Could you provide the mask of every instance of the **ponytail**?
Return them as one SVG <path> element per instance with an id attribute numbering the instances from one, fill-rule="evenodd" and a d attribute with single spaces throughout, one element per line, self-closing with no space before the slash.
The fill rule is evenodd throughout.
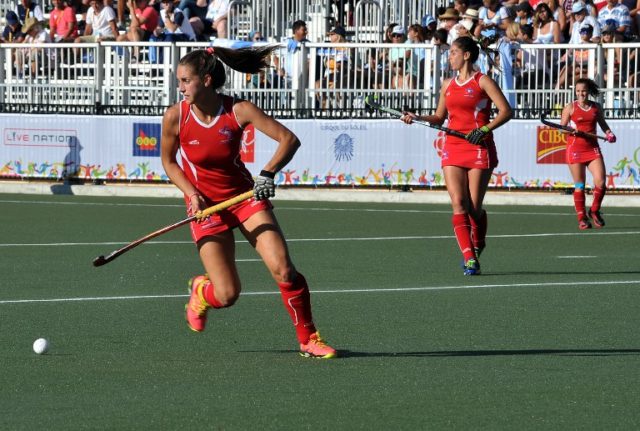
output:
<path id="1" fill-rule="evenodd" d="M 212 79 L 212 84 L 213 88 L 219 88 L 225 85 L 226 79 L 225 65 L 236 71 L 249 74 L 253 74 L 257 73 L 262 69 L 270 66 L 270 57 L 272 53 L 277 47 L 275 44 L 265 46 L 234 49 L 219 47 L 212 47 L 191 51 L 180 59 L 179 65 L 190 66 L 201 78 L 208 74 Z"/>

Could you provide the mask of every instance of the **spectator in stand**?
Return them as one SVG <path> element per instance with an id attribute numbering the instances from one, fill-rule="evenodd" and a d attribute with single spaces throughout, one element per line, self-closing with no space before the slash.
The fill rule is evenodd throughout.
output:
<path id="1" fill-rule="evenodd" d="M 33 78 L 37 75 L 38 71 L 43 71 L 49 67 L 52 53 L 49 49 L 45 50 L 41 48 L 25 48 L 16 53 L 17 69 L 19 72 L 24 70 L 25 63 L 28 63 L 29 72 Z M 23 43 L 30 44 L 38 44 L 51 43 L 51 39 L 49 34 L 35 17 L 28 17 L 21 30 L 26 35 Z"/>
<path id="2" fill-rule="evenodd" d="M 322 56 L 324 68 L 323 78 L 316 82 L 316 88 L 325 90 L 332 89 L 345 88 L 349 80 L 349 52 L 347 48 L 343 47 L 332 47 L 322 51 Z M 334 26 L 328 33 L 331 44 L 342 44 L 346 43 L 346 32 L 344 28 L 340 26 Z M 339 94 L 334 97 L 329 97 L 326 93 L 318 92 L 318 97 L 323 108 L 327 107 L 327 103 L 331 98 L 340 99 Z"/>
<path id="3" fill-rule="evenodd" d="M 392 43 L 392 37 L 393 29 L 400 24 L 396 23 L 391 23 L 386 29 L 384 35 L 383 43 Z"/>
<path id="4" fill-rule="evenodd" d="M 541 44 L 556 44 L 561 43 L 562 37 L 560 27 L 553 17 L 553 14 L 549 6 L 545 3 L 539 3 L 536 8 L 533 22 L 534 32 L 534 42 Z"/>
<path id="5" fill-rule="evenodd" d="M 388 54 L 390 69 L 390 87 L 393 89 L 400 89 L 411 88 L 411 75 L 406 73 L 405 65 L 408 59 L 411 55 L 411 50 L 404 48 L 394 48 L 389 48 L 389 56 Z M 405 29 L 399 25 L 392 30 L 392 44 L 405 44 Z"/>
<path id="6" fill-rule="evenodd" d="M 254 42 L 263 42 L 266 40 L 265 39 L 262 35 L 261 31 L 258 31 L 254 30 L 249 33 L 249 41 Z"/>
<path id="7" fill-rule="evenodd" d="M 564 55 L 562 60 L 567 62 L 560 71 L 556 89 L 567 88 L 572 87 L 578 79 L 587 77 L 588 70 L 587 69 L 589 56 L 596 53 L 587 49 L 576 49 L 572 52 L 569 52 Z M 580 30 L 581 44 L 588 44 L 592 43 L 593 31 L 593 27 L 589 24 L 583 24 Z"/>
<path id="8" fill-rule="evenodd" d="M 229 0 L 210 0 L 207 12 L 206 20 L 205 24 L 211 28 L 215 34 L 217 38 L 223 39 L 227 38 L 227 27 L 229 4 Z"/>
<path id="9" fill-rule="evenodd" d="M 210 34 L 211 32 L 209 28 L 205 29 L 204 24 L 206 20 L 208 5 L 208 0 L 181 0 L 178 6 L 178 9 L 182 10 L 184 15 L 190 22 L 198 38 L 203 39 L 204 34 Z"/>
<path id="10" fill-rule="evenodd" d="M 42 22 L 45 20 L 42 8 L 37 3 L 30 0 L 21 0 L 16 6 L 14 10 L 19 20 L 23 25 L 26 24 L 26 19 L 31 17 L 35 18 L 38 22 Z"/>
<path id="11" fill-rule="evenodd" d="M 422 19 L 421 26 L 422 24 L 425 40 L 429 40 L 432 38 L 435 31 L 437 27 L 437 22 L 435 18 L 431 15 L 427 14 Z"/>
<path id="12" fill-rule="evenodd" d="M 462 17 L 466 12 L 469 7 L 469 0 L 454 0 L 453 5 L 454 9 L 458 11 L 459 16 Z"/>
<path id="13" fill-rule="evenodd" d="M 628 40 L 632 39 L 631 24 L 631 19 L 629 9 L 624 5 L 618 3 L 618 0 L 607 0 L 607 4 L 599 11 L 597 20 L 601 27 L 608 25 L 616 25 L 616 41 Z"/>
<path id="14" fill-rule="evenodd" d="M 479 24 L 475 34 L 476 37 L 482 36 L 488 39 L 496 39 L 503 36 L 508 25 L 513 22 L 506 7 L 502 6 L 498 0 L 484 0 L 483 2 L 484 6 L 479 9 Z"/>
<path id="15" fill-rule="evenodd" d="M 425 49 L 412 49 L 409 53 L 407 64 L 407 70 L 411 76 L 412 82 L 419 84 L 423 83 L 424 71 Z M 409 27 L 407 34 L 407 44 L 425 44 L 426 40 L 423 27 L 419 24 L 414 24 Z"/>
<path id="16" fill-rule="evenodd" d="M 562 40 L 565 40 L 565 35 L 568 35 L 569 27 L 569 21 L 562 6 L 560 5 L 559 0 L 543 0 L 549 7 L 552 12 L 553 19 L 557 22 L 560 27 L 561 34 Z"/>
<path id="17" fill-rule="evenodd" d="M 160 18 L 158 21 L 158 25 L 150 39 L 152 41 L 180 42 L 183 41 L 195 41 L 196 37 L 195 33 L 189 21 L 180 9 L 176 7 L 174 0 L 162 0 L 162 9 L 160 12 Z"/>
<path id="18" fill-rule="evenodd" d="M 472 38 L 475 34 L 475 30 L 479 23 L 479 11 L 470 7 L 462 16 L 461 22 L 465 28 L 469 33 Z"/>
<path id="19" fill-rule="evenodd" d="M 440 61 L 440 68 L 442 72 L 442 76 L 445 78 L 449 71 L 450 71 L 448 57 L 449 59 L 449 52 L 450 46 L 448 43 L 448 33 L 445 29 L 441 28 L 435 32 L 431 43 L 439 48 L 441 54 Z"/>
<path id="20" fill-rule="evenodd" d="M 454 28 L 459 21 L 460 20 L 460 16 L 457 10 L 453 8 L 447 8 L 445 12 L 438 16 L 439 26 L 437 27 L 445 29 L 448 33 L 448 38 L 447 43 L 450 45 L 458 36 Z"/>
<path id="21" fill-rule="evenodd" d="M 273 63 L 278 72 L 278 75 L 288 84 L 288 88 L 291 88 L 291 85 L 294 75 L 302 72 L 301 68 L 296 72 L 294 65 L 294 57 L 297 51 L 299 51 L 303 43 L 310 42 L 307 38 L 308 32 L 306 21 L 298 20 L 292 24 L 292 37 L 287 40 L 287 45 L 286 52 L 281 52 L 277 55 L 273 57 Z M 320 75 L 319 70 L 318 69 L 316 76 Z"/>
<path id="22" fill-rule="evenodd" d="M 620 75 L 621 53 L 621 48 L 604 48 L 605 53 L 604 57 L 605 65 L 608 60 L 610 51 L 613 50 L 614 56 L 614 82 L 623 81 Z M 616 27 L 614 23 L 610 25 L 605 25 L 602 29 L 602 36 L 601 41 L 603 46 L 608 44 L 615 43 Z M 607 81 L 608 73 L 604 73 L 603 78 L 605 82 Z"/>
<path id="23" fill-rule="evenodd" d="M 75 43 L 94 43 L 104 41 L 114 41 L 119 33 L 116 24 L 116 14 L 112 8 L 104 5 L 103 1 L 97 0 L 91 0 L 89 8 L 87 12 L 84 35 L 76 38 Z"/>
<path id="24" fill-rule="evenodd" d="M 529 25 L 533 24 L 533 9 L 528 1 L 523 1 L 515 6 L 514 8 L 516 12 L 516 17 L 514 22 L 523 25 Z"/>
<path id="25" fill-rule="evenodd" d="M 78 37 L 77 22 L 74 9 L 67 3 L 67 0 L 52 0 L 53 7 L 55 8 L 51 11 L 49 20 L 50 34 L 51 39 L 55 42 L 73 42 Z"/>
<path id="26" fill-rule="evenodd" d="M 12 43 L 22 43 L 25 37 L 21 30 L 21 25 L 17 15 L 14 11 L 8 11 L 5 16 L 6 24 L 3 30 L 1 38 L 1 42 Z"/>
<path id="27" fill-rule="evenodd" d="M 159 15 L 153 6 L 150 6 L 148 0 L 127 0 L 127 5 L 131 19 L 131 24 L 127 33 L 121 34 L 117 37 L 117 41 L 132 42 L 149 41 L 151 36 L 158 25 Z"/>
<path id="28" fill-rule="evenodd" d="M 545 72 L 547 68 L 545 62 L 545 56 L 543 50 L 528 48 L 521 48 L 517 51 L 516 58 L 516 66 L 521 72 L 517 75 L 516 82 L 516 88 L 521 89 L 539 89 L 544 87 L 547 80 Z M 534 29 L 532 25 L 520 25 L 519 29 L 518 38 L 522 44 L 531 44 L 535 43 L 533 39 Z"/>
<path id="29" fill-rule="evenodd" d="M 583 1 L 573 2 L 572 11 L 573 19 L 570 28 L 570 37 L 569 44 L 577 44 L 581 43 L 582 39 L 580 32 L 582 26 L 587 24 L 593 27 L 592 43 L 596 43 L 600 42 L 601 28 L 596 19 L 589 15 L 588 16 L 586 4 Z"/>
<path id="30" fill-rule="evenodd" d="M 635 37 L 640 36 L 640 0 L 622 0 L 621 4 L 625 5 L 629 10 L 631 22 L 632 29 L 632 33 Z"/>

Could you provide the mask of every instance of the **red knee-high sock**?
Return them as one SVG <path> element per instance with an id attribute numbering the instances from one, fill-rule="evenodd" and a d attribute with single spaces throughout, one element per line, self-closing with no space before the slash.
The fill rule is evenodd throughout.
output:
<path id="1" fill-rule="evenodd" d="M 470 217 L 469 219 L 471 227 L 471 231 L 473 246 L 480 249 L 485 247 L 485 240 L 488 226 L 487 213 L 483 210 L 479 218 Z"/>
<path id="2" fill-rule="evenodd" d="M 476 258 L 474 250 L 471 241 L 471 227 L 468 214 L 453 214 L 452 221 L 455 235 L 460 249 L 463 255 L 465 261 L 472 258 Z"/>
<path id="3" fill-rule="evenodd" d="M 593 191 L 593 200 L 592 204 L 591 209 L 592 212 L 599 211 L 601 207 L 602 201 L 606 193 L 606 188 L 602 187 L 598 187 L 596 186 Z"/>
<path id="4" fill-rule="evenodd" d="M 310 297 L 309 289 L 305 278 L 302 274 L 298 273 L 292 282 L 278 283 L 284 305 L 291 317 L 296 333 L 298 339 L 301 344 L 306 344 L 312 334 L 316 332 L 312 317 Z"/>
<path id="5" fill-rule="evenodd" d="M 224 308 L 224 306 L 219 302 L 215 296 L 214 286 L 213 286 L 212 282 L 208 280 L 205 285 L 202 291 L 203 292 L 203 296 L 209 305 L 210 305 L 214 308 Z"/>
<path id="6" fill-rule="evenodd" d="M 584 190 L 580 189 L 575 189 L 573 194 L 574 204 L 577 215 L 578 220 L 582 220 L 586 217 L 585 212 L 585 194 Z"/>

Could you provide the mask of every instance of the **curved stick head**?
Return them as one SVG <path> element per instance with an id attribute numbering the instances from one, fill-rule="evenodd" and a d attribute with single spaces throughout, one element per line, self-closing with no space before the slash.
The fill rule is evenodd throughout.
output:
<path id="1" fill-rule="evenodd" d="M 96 257 L 93 261 L 93 266 L 97 267 L 105 264 L 108 263 L 108 262 L 104 256 L 103 255 Z"/>

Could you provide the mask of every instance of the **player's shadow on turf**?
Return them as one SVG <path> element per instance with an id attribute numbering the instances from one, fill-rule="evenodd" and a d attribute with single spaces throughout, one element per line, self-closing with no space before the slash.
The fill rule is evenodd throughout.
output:
<path id="1" fill-rule="evenodd" d="M 83 147 L 76 136 L 70 136 L 67 142 L 69 149 L 63 161 L 60 176 L 63 180 L 63 184 L 55 184 L 51 186 L 51 192 L 54 194 L 62 194 L 66 195 L 73 194 L 72 185 L 75 184 L 80 184 L 79 176 L 80 174 L 81 158 L 80 154 Z"/>
<path id="2" fill-rule="evenodd" d="M 360 352 L 345 350 L 339 350 L 339 357 L 346 358 L 375 357 L 472 357 L 477 356 L 481 357 L 486 356 L 530 356 L 539 355 L 562 356 L 607 356 L 640 355 L 640 349 L 520 349 L 516 350 L 470 350 L 448 351 L 414 352 Z"/>

